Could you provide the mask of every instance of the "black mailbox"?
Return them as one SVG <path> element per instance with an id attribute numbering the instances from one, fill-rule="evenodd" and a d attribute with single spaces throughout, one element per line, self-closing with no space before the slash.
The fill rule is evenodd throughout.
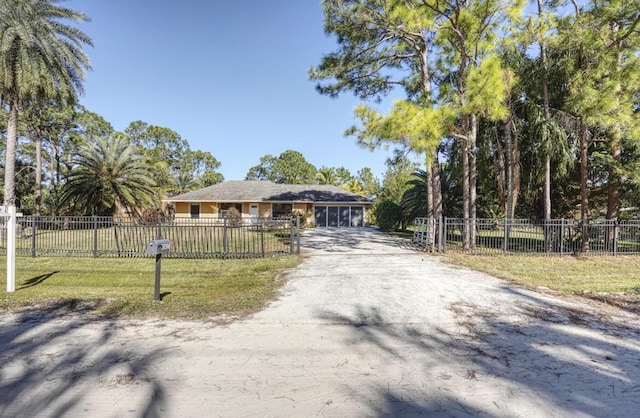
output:
<path id="1" fill-rule="evenodd" d="M 149 242 L 147 246 L 146 253 L 149 255 L 164 255 L 169 254 L 170 250 L 170 244 L 169 240 L 165 239 L 158 239 Z"/>

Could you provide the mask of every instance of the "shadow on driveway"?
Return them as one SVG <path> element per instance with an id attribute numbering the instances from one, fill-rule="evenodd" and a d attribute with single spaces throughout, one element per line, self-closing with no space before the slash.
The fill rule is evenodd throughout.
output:
<path id="1" fill-rule="evenodd" d="M 358 306 L 354 314 L 346 316 L 326 310 L 319 312 L 318 317 L 331 323 L 347 325 L 350 329 L 344 341 L 344 350 L 365 353 L 374 350 L 390 368 L 415 367 L 415 373 L 427 382 L 419 397 L 411 396 L 397 388 L 368 388 L 379 393 L 385 404 L 372 411 L 372 416 L 519 416 L 513 406 L 524 400 L 553 405 L 553 409 L 530 410 L 531 416 L 635 416 L 640 409 L 640 331 L 613 324 L 581 308 L 568 308 L 505 286 L 502 290 L 512 294 L 518 305 L 507 316 L 491 309 L 481 309 L 471 303 L 463 301 L 454 303 L 448 308 L 456 314 L 457 326 L 393 324 L 374 306 Z M 434 375 L 435 367 L 445 367 L 453 371 Z M 468 403 L 473 398 L 475 407 Z M 489 394 L 505 394 L 498 397 Z M 487 406 L 479 410 L 477 405 Z"/>
<path id="2" fill-rule="evenodd" d="M 160 356 L 160 352 L 154 351 L 141 355 L 133 355 L 125 349 L 103 348 L 112 345 L 114 322 L 92 314 L 93 307 L 76 300 L 66 300 L 16 314 L 11 321 L 4 317 L 0 327 L 0 416 L 49 416 L 56 417 L 78 412 L 82 405 L 92 402 L 91 388 L 100 387 L 104 390 L 111 390 L 128 385 L 147 385 L 147 397 L 135 406 L 135 416 L 160 416 L 165 404 L 165 389 L 159 381 L 148 377 L 147 370 Z M 86 331 L 86 327 L 97 327 L 99 331 L 91 334 Z M 82 345 L 69 342 L 83 340 Z"/>

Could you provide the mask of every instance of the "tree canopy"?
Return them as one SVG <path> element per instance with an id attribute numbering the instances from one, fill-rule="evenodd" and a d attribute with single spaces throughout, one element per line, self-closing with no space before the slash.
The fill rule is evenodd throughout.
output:
<path id="1" fill-rule="evenodd" d="M 476 216 L 527 216 L 546 219 L 561 216 L 575 216 L 578 210 L 584 222 L 603 212 L 609 220 L 623 217 L 622 207 L 637 207 L 640 125 L 640 16 L 636 3 L 621 0 L 537 1 L 537 8 L 525 8 L 525 0 L 434 1 L 430 0 L 326 0 L 322 2 L 325 16 L 325 31 L 336 40 L 336 49 L 323 55 L 309 74 L 319 93 L 334 97 L 350 92 L 364 102 L 355 109 L 356 125 L 347 128 L 346 134 L 373 149 L 385 144 L 422 156 L 427 166 L 411 183 L 412 190 L 404 200 L 410 207 L 423 209 L 418 200 L 426 199 L 427 213 L 433 215 L 440 204 L 445 214 L 471 219 L 464 231 L 464 247 L 473 246 L 475 229 L 472 225 Z M 398 201 L 389 178 L 399 177 L 389 170 L 378 197 Z M 398 98 L 390 108 L 380 111 L 378 103 L 389 94 Z"/>
<path id="2" fill-rule="evenodd" d="M 260 163 L 250 168 L 245 178 L 247 180 L 268 180 L 276 183 L 289 184 L 314 184 L 318 170 L 310 163 L 305 158 L 300 152 L 292 150 L 286 150 L 277 157 L 268 154 L 260 158 Z"/>
<path id="3" fill-rule="evenodd" d="M 9 109 L 5 158 L 4 205 L 15 205 L 15 166 L 18 130 L 18 108 L 28 105 L 52 99 L 61 102 L 75 102 L 78 93 L 82 91 L 86 70 L 90 69 L 90 63 L 82 48 L 93 45 L 90 37 L 76 27 L 66 24 L 66 20 L 75 23 L 89 21 L 88 17 L 78 11 L 60 6 L 54 0 L 0 0 L 0 99 L 8 104 Z"/>
<path id="4" fill-rule="evenodd" d="M 125 137 L 117 136 L 111 138 L 98 138 L 94 142 L 83 144 L 73 162 L 74 168 L 64 186 L 61 198 L 62 203 L 87 215 L 98 215 L 102 216 L 127 213 L 139 214 L 141 208 L 153 206 L 154 200 L 153 180 L 151 175 L 152 169 L 138 152 L 137 148 L 131 145 Z"/>

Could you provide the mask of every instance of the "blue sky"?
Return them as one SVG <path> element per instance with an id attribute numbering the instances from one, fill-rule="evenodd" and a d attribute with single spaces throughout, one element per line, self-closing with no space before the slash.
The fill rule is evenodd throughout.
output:
<path id="1" fill-rule="evenodd" d="M 315 91 L 313 82 L 308 80 L 308 69 L 320 62 L 321 56 L 336 49 L 334 41 L 325 35 L 320 0 L 181 0 L 73 0 L 64 5 L 85 12 L 93 21 L 81 27 L 94 41 L 94 49 L 87 49 L 94 70 L 88 74 L 81 103 L 110 122 L 116 130 L 123 130 L 130 122 L 138 120 L 172 129 L 188 141 L 192 149 L 211 152 L 222 164 L 220 170 L 227 180 L 242 179 L 250 167 L 259 163 L 259 158 L 266 154 L 278 155 L 288 149 L 299 150 L 314 166 L 344 166 L 353 173 L 368 165 L 380 179 L 385 169 L 384 162 L 391 152 L 383 150 L 370 151 L 357 146 L 354 139 L 343 137 L 344 130 L 355 123 L 352 110 L 359 101 L 348 93 L 337 100 L 322 96 Z"/>

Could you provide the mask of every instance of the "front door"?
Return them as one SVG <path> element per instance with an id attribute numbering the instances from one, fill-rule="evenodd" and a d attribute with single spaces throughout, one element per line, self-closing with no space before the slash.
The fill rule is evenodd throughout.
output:
<path id="1" fill-rule="evenodd" d="M 192 219 L 199 219 L 200 217 L 200 204 L 198 203 L 191 203 L 190 206 L 190 215 Z"/>
<path id="2" fill-rule="evenodd" d="M 256 204 L 251 204 L 249 210 L 249 214 L 251 218 L 258 218 L 259 216 L 259 206 Z"/>

